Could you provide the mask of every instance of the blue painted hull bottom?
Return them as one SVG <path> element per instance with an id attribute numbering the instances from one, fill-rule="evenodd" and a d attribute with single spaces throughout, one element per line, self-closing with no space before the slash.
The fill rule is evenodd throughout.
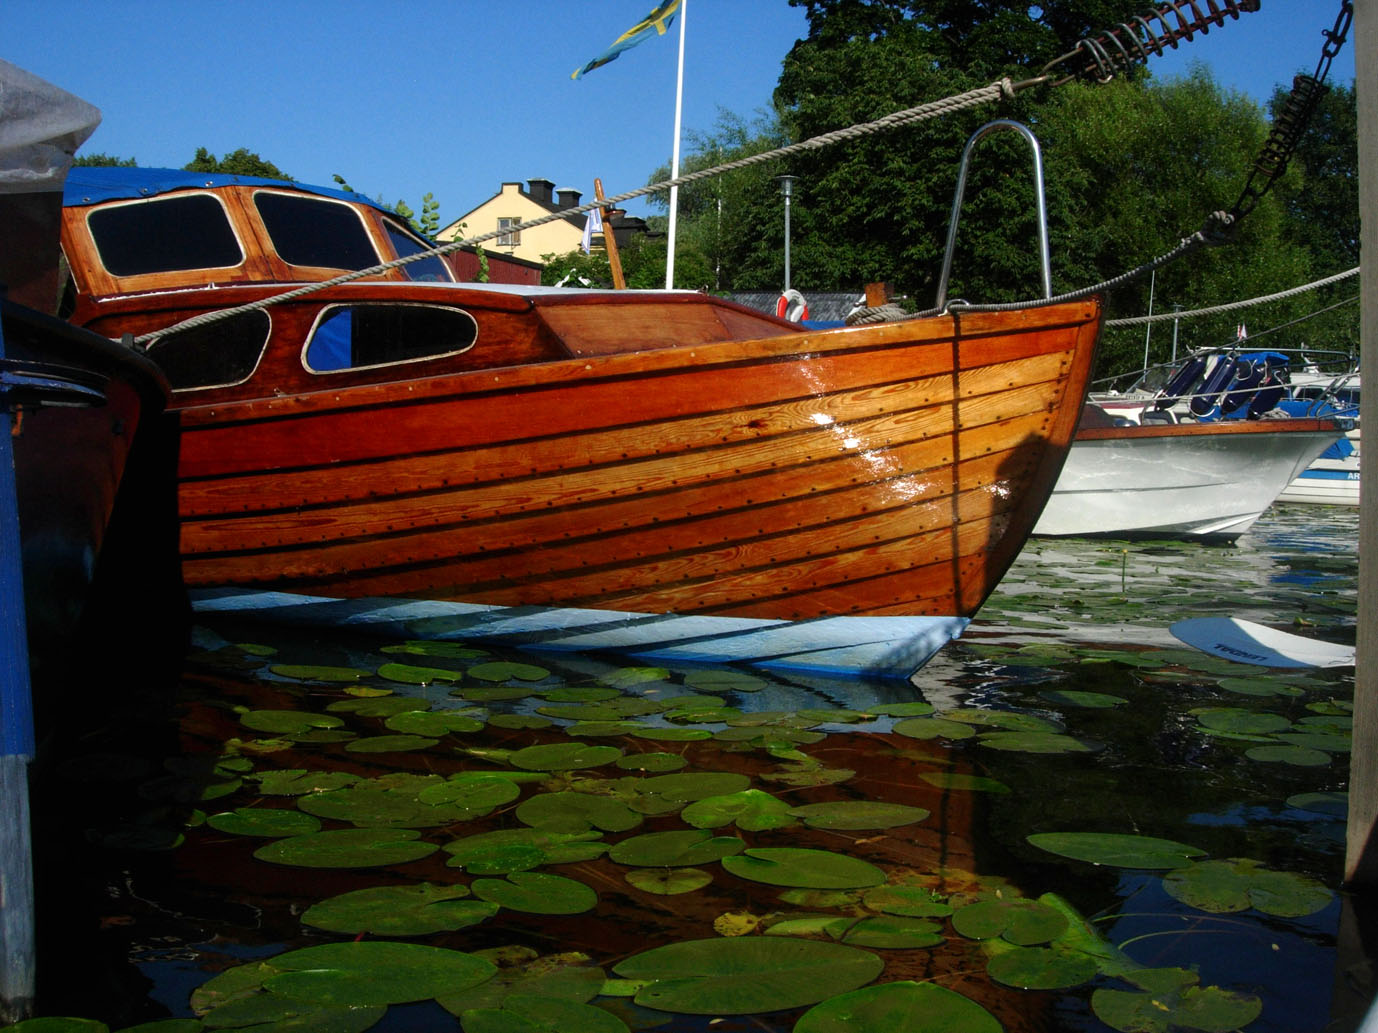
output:
<path id="1" fill-rule="evenodd" d="M 192 603 L 196 614 L 233 616 L 288 625 L 365 631 L 380 636 L 506 645 L 530 651 L 612 653 L 661 662 L 740 664 L 759 668 L 846 677 L 907 679 L 967 626 L 968 618 L 932 616 L 843 616 L 794 621 L 689 615 L 634 613 L 579 608 L 508 607 L 436 601 L 374 598 L 342 599 L 253 590 L 209 589 L 192 592 Z"/>

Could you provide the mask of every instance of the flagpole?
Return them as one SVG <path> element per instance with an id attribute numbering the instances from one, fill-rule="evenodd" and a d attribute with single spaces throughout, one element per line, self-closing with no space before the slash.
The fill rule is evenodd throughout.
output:
<path id="1" fill-rule="evenodd" d="M 681 0 L 679 11 L 680 27 L 672 157 L 671 179 L 679 178 L 680 147 L 685 34 L 685 26 L 688 0 Z M 665 288 L 673 289 L 674 275 L 678 186 L 674 185 L 670 188 L 668 233 Z"/>

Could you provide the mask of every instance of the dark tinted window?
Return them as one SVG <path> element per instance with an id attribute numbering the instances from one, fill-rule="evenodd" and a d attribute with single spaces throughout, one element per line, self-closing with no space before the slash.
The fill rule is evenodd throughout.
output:
<path id="1" fill-rule="evenodd" d="M 270 192 L 254 193 L 254 202 L 277 253 L 285 262 L 296 265 L 358 270 L 380 264 L 380 259 L 359 215 L 349 205 L 312 197 Z"/>
<path id="2" fill-rule="evenodd" d="M 147 355 L 162 368 L 174 390 L 234 384 L 246 379 L 253 373 L 266 344 L 270 322 L 266 312 L 252 311 L 155 339 L 147 350 Z"/>
<path id="3" fill-rule="evenodd" d="M 305 357 L 306 366 L 316 373 L 409 361 L 463 351 L 473 346 L 477 332 L 476 323 L 468 313 L 455 309 L 418 305 L 377 305 L 338 306 L 329 310 L 313 332 Z"/>
<path id="4" fill-rule="evenodd" d="M 218 200 L 206 193 L 174 196 L 95 210 L 88 216 L 88 224 L 105 268 L 113 275 L 120 276 L 193 269 L 234 267 L 242 262 L 243 254 L 224 208 Z"/>
<path id="5" fill-rule="evenodd" d="M 428 281 L 451 282 L 453 278 L 443 260 L 436 255 L 400 267 L 408 279 L 415 281 Z M 429 249 L 428 245 L 405 231 L 399 226 L 389 221 L 385 223 L 388 235 L 398 257 L 405 257 Z"/>

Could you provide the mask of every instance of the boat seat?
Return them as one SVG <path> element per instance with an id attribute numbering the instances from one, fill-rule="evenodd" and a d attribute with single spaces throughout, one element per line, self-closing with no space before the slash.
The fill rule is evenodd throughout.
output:
<path id="1" fill-rule="evenodd" d="M 1141 423 L 1175 424 L 1179 421 L 1171 410 L 1147 409 L 1141 415 Z"/>

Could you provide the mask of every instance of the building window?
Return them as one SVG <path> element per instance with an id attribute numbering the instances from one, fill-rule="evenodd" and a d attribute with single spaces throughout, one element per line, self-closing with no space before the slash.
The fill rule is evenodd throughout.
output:
<path id="1" fill-rule="evenodd" d="M 519 227 L 521 222 L 520 218 L 498 218 L 498 228 L 500 235 L 497 239 L 497 245 L 515 247 L 520 245 L 520 232 Z"/>

